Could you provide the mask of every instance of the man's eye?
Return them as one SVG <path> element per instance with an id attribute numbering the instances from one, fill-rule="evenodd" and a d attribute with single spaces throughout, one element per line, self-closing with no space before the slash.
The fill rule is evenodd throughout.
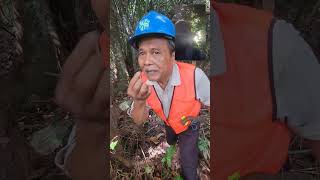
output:
<path id="1" fill-rule="evenodd" d="M 146 53 L 142 52 L 137 53 L 140 55 L 138 56 L 144 55 Z"/>
<path id="2" fill-rule="evenodd" d="M 158 51 L 154 51 L 154 54 L 160 54 L 160 52 Z"/>

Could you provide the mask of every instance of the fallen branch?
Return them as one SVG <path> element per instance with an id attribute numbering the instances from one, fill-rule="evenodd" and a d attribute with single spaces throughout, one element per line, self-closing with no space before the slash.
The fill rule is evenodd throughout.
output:
<path id="1" fill-rule="evenodd" d="M 291 150 L 287 153 L 290 155 L 303 154 L 308 154 L 312 152 L 312 150 L 310 149 L 306 149 L 304 150 Z"/>
<path id="2" fill-rule="evenodd" d="M 126 159 L 123 157 L 117 154 L 111 154 L 112 158 L 114 158 L 121 163 L 121 164 L 130 169 L 133 168 L 134 164 L 133 166 L 134 163 L 131 161 L 127 159 Z"/>
<path id="3" fill-rule="evenodd" d="M 44 72 L 44 74 L 48 76 L 57 77 L 57 78 L 60 77 L 60 74 L 49 72 Z"/>

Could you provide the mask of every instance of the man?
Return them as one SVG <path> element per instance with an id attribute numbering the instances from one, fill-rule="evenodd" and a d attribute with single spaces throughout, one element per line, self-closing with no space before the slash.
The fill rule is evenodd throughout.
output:
<path id="1" fill-rule="evenodd" d="M 68 145 L 58 152 L 56 158 L 56 164 L 64 170 L 72 179 L 79 180 L 85 180 L 92 179 L 103 180 L 108 179 L 107 170 L 107 152 L 105 148 L 107 143 L 107 134 L 108 126 L 107 121 L 109 116 L 108 109 L 108 76 L 109 72 L 107 68 L 109 56 L 108 39 L 107 31 L 100 34 L 96 31 L 90 32 L 83 36 L 65 63 L 62 74 L 57 86 L 56 93 L 56 102 L 67 110 L 74 114 L 76 127 L 73 130 L 69 139 Z M 107 13 L 109 5 L 109 1 L 103 0 L 92 0 L 91 3 L 101 25 L 106 30 L 107 24 Z"/>
<path id="2" fill-rule="evenodd" d="M 320 160 L 320 66 L 311 49 L 295 29 L 284 21 L 275 21 L 272 14 L 244 6 L 212 2 L 213 11 L 211 24 L 212 30 L 211 52 L 212 62 L 211 92 L 214 98 L 213 105 L 213 119 L 212 148 L 211 155 L 214 166 L 212 176 L 215 180 L 224 180 L 235 174 L 239 174 L 244 179 L 274 179 L 286 161 L 288 153 L 289 143 L 293 133 L 303 137 L 310 146 L 316 158 Z"/>
<path id="3" fill-rule="evenodd" d="M 175 52 L 176 60 L 204 60 L 206 59 L 205 55 L 200 49 L 195 46 L 195 43 L 192 37 L 194 36 L 192 32 L 191 31 L 191 24 L 183 20 L 180 20 L 175 23 L 176 31 L 176 37 L 175 46 L 176 44 Z"/>
<path id="4" fill-rule="evenodd" d="M 141 124 L 148 119 L 149 109 L 151 108 L 165 123 L 167 141 L 170 145 L 174 145 L 178 139 L 183 177 L 188 180 L 197 180 L 198 152 L 197 144 L 199 132 L 199 124 L 196 120 L 200 110 L 201 104 L 210 106 L 210 87 L 209 80 L 203 71 L 190 64 L 180 63 L 175 61 L 175 49 L 174 45 L 175 35 L 175 28 L 172 22 L 165 16 L 154 11 L 149 11 L 139 22 L 136 28 L 134 36 L 129 39 L 129 43 L 138 51 L 138 61 L 141 71 L 137 72 L 131 80 L 129 84 L 127 94 L 132 97 L 133 102 L 130 114 L 136 124 Z M 183 122 L 183 116 L 187 117 L 187 119 L 192 120 L 189 127 L 188 122 Z"/>

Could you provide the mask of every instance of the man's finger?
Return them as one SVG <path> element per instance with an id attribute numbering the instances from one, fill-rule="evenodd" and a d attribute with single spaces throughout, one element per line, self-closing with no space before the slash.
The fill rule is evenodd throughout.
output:
<path id="1" fill-rule="evenodd" d="M 96 31 L 92 31 L 92 32 L 87 33 L 80 41 L 75 48 L 72 53 L 68 58 L 68 59 L 64 65 L 63 70 L 63 74 L 65 74 L 67 79 L 68 78 L 73 78 L 73 77 L 80 69 L 84 64 L 90 55 L 94 53 L 96 49 L 95 49 L 99 39 L 99 35 Z"/>
<path id="2" fill-rule="evenodd" d="M 78 73 L 78 74 L 75 75 L 73 81 L 69 83 L 71 84 L 70 89 L 66 92 L 66 97 L 68 97 L 68 102 L 69 109 L 71 109 L 73 113 L 77 114 L 82 113 L 83 109 L 86 108 L 86 105 L 89 104 L 93 97 L 99 82 L 101 74 L 102 74 L 104 68 L 101 62 L 102 57 L 98 54 L 95 54 L 88 58 L 87 62 Z"/>
<path id="3" fill-rule="evenodd" d="M 101 121 L 105 121 L 106 120 L 102 118 L 105 117 L 107 117 L 107 111 L 109 104 L 109 95 L 108 76 L 108 70 L 106 69 L 100 77 L 100 80 L 94 95 L 92 101 L 88 106 L 90 113 L 93 116 L 101 117 Z"/>
<path id="4" fill-rule="evenodd" d="M 139 78 L 133 86 L 132 89 L 135 95 L 139 95 L 138 94 L 140 90 L 142 85 L 142 82 Z"/>
<path id="5" fill-rule="evenodd" d="M 143 83 L 140 90 L 138 95 L 141 97 L 147 94 L 148 92 L 148 85 L 145 83 Z"/>
<path id="6" fill-rule="evenodd" d="M 147 91 L 144 95 L 143 94 L 141 98 L 145 100 L 149 97 L 151 93 L 151 89 L 149 85 L 147 85 Z"/>
<path id="7" fill-rule="evenodd" d="M 94 94 L 99 82 L 101 75 L 102 74 L 104 69 L 105 69 L 101 63 L 102 59 L 101 55 L 99 54 L 93 54 L 88 60 L 88 61 L 78 74 L 75 76 L 74 81 L 73 79 L 74 84 L 72 92 L 76 92 L 79 96 L 80 97 L 84 98 L 91 99 Z"/>
<path id="8" fill-rule="evenodd" d="M 137 72 L 136 72 L 132 79 L 130 81 L 128 86 L 128 90 L 131 90 L 129 89 L 133 88 L 134 85 L 139 78 L 140 80 L 140 76 L 141 72 L 139 71 Z"/>
<path id="9" fill-rule="evenodd" d="M 72 86 L 72 81 L 74 77 L 74 76 L 80 69 L 86 61 L 90 54 L 91 54 L 95 51 L 95 47 L 94 44 L 98 42 L 98 33 L 96 32 L 90 32 L 83 37 L 72 52 L 71 54 L 67 59 L 65 64 L 64 64 L 62 73 L 57 85 L 55 93 L 55 97 L 56 103 L 61 105 L 67 96 L 69 91 Z"/>

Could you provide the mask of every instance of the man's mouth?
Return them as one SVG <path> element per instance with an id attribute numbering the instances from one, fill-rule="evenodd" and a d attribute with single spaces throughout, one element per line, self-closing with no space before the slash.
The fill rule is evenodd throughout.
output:
<path id="1" fill-rule="evenodd" d="M 148 75 L 152 75 L 151 76 L 158 72 L 157 70 L 147 70 L 145 71 Z"/>

